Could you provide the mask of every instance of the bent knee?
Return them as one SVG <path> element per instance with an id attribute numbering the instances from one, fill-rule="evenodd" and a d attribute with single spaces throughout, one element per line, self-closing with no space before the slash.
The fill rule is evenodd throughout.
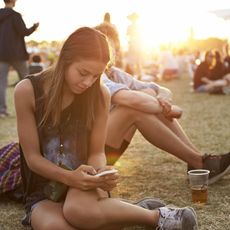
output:
<path id="1" fill-rule="evenodd" d="M 33 229 L 48 230 L 53 229 L 57 230 L 61 230 L 65 229 L 68 225 L 68 224 L 63 217 L 63 219 L 49 218 L 51 219 L 41 220 L 38 222 L 32 222 L 32 225 Z"/>
<path id="2" fill-rule="evenodd" d="M 124 114 L 122 115 L 125 116 L 127 118 L 135 121 L 136 120 L 140 117 L 142 116 L 140 115 L 145 113 L 144 112 L 137 110 L 133 108 L 126 106 L 120 105 L 118 106 L 117 106 L 116 110 L 119 111 L 120 114 Z"/>
<path id="3" fill-rule="evenodd" d="M 72 225 L 79 228 L 90 229 L 94 229 L 99 227 L 97 226 L 100 226 L 102 219 L 103 221 L 103 217 L 102 213 L 99 208 L 91 206 L 74 204 L 64 204 L 63 209 L 63 214 L 65 219 Z"/>

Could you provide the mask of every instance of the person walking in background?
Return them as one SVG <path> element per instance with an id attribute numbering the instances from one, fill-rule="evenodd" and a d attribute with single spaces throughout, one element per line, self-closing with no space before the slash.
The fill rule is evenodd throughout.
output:
<path id="1" fill-rule="evenodd" d="M 9 115 L 7 109 L 6 100 L 6 96 L 7 78 L 10 66 L 11 66 L 17 71 L 20 80 L 24 78 L 28 73 L 28 63 L 27 63 L 29 56 L 26 49 L 26 45 L 24 39 L 25 36 L 29 36 L 31 34 L 36 30 L 40 23 L 34 23 L 32 27 L 27 28 L 23 20 L 21 15 L 13 9 L 17 0 L 4 0 L 5 7 L 0 9 L 0 116 L 1 118 L 5 117 Z"/>

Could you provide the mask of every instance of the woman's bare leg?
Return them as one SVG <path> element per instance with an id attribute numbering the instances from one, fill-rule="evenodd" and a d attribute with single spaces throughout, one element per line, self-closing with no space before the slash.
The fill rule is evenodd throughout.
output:
<path id="1" fill-rule="evenodd" d="M 82 191 L 73 188 L 69 190 L 64 204 L 63 211 L 65 218 L 70 223 L 74 226 L 84 229 L 96 229 L 100 230 L 104 229 L 118 229 L 125 226 L 140 224 L 152 226 L 156 226 L 158 222 L 159 218 L 159 210 L 148 210 L 122 201 L 118 199 L 108 198 L 107 192 L 100 190 Z"/>
<path id="2" fill-rule="evenodd" d="M 124 139 L 130 143 L 136 131 L 136 127 L 135 124 L 128 123 L 124 124 L 127 121 L 124 121 L 124 119 L 121 113 L 120 112 L 119 105 L 118 107 L 112 110 L 112 112 L 110 112 L 108 122 L 108 134 L 106 138 L 106 145 L 110 146 L 114 148 L 120 148 L 121 145 Z M 121 128 L 123 125 L 123 128 L 119 130 L 120 126 Z M 117 118 L 120 116 L 120 113 L 121 115 L 120 119 Z M 115 133 L 112 132 L 116 131 L 115 132 Z"/>
<path id="3" fill-rule="evenodd" d="M 162 114 L 156 116 L 169 128 L 186 144 L 192 148 L 197 152 L 199 152 L 199 151 L 190 140 L 188 136 L 186 134 L 177 120 L 178 119 L 173 119 L 173 121 L 170 121 L 163 116 L 164 115 L 160 115 Z"/>
<path id="4" fill-rule="evenodd" d="M 75 228 L 68 223 L 64 218 L 62 208 L 63 210 L 63 204 L 61 203 L 57 203 L 47 200 L 38 203 L 36 207 L 33 209 L 31 219 L 31 223 L 34 230 L 44 230 L 48 229 L 63 230 L 77 230 L 77 228 Z"/>
<path id="5" fill-rule="evenodd" d="M 124 136 L 124 140 L 128 141 L 130 143 L 137 129 L 135 125 L 134 125 L 130 127 Z"/>
<path id="6" fill-rule="evenodd" d="M 179 125 L 171 125 L 170 128 L 156 116 L 151 114 L 144 113 L 127 107 L 119 106 L 112 111 L 109 117 L 108 132 L 108 136 L 105 144 L 111 145 L 113 147 L 118 147 L 120 142 L 128 130 L 134 125 L 150 143 L 159 148 L 179 158 L 195 168 L 202 168 L 202 160 L 201 153 L 194 148 L 187 144 L 189 143 L 179 130 Z M 177 131 L 177 134 L 173 133 Z"/>

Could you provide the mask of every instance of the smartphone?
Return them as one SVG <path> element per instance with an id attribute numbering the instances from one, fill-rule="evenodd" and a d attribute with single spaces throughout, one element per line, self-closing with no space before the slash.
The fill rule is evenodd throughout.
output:
<path id="1" fill-rule="evenodd" d="M 115 169 L 110 169 L 112 170 L 107 170 L 99 173 L 94 176 L 97 176 L 98 177 L 110 174 L 113 174 L 119 171 Z"/>

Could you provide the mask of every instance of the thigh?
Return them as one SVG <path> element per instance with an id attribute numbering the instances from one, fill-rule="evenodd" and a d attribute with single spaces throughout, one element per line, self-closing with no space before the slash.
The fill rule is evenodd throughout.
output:
<path id="1" fill-rule="evenodd" d="M 68 221 L 70 223 L 74 226 L 78 226 L 80 228 L 87 229 L 85 228 L 92 229 L 97 229 L 97 226 L 102 226 L 101 222 L 104 221 L 103 218 L 104 214 L 103 213 L 100 205 L 98 204 L 104 199 L 109 199 L 108 197 L 108 193 L 100 189 L 90 190 L 85 191 L 74 188 L 70 188 L 68 191 L 64 204 L 63 211 L 65 217 Z"/>
<path id="2" fill-rule="evenodd" d="M 20 79 L 22 79 L 26 77 L 29 73 L 28 66 L 28 62 L 26 61 L 19 61 L 15 62 L 12 62 L 12 65 L 17 72 L 19 76 Z"/>
<path id="3" fill-rule="evenodd" d="M 63 205 L 62 203 L 58 203 L 47 200 L 43 200 L 43 201 L 38 202 L 35 206 L 32 211 L 31 218 L 31 224 L 34 230 L 44 230 L 48 229 L 63 230 L 63 229 L 68 230 L 75 230 L 77 229 L 73 227 L 64 219 L 62 208 L 63 210 Z"/>
<path id="4" fill-rule="evenodd" d="M 130 142 L 136 130 L 136 128 L 134 122 L 134 115 L 135 111 L 127 107 L 121 106 L 117 106 L 110 112 L 108 122 L 108 132 L 106 140 L 106 144 L 110 146 L 115 148 L 119 148 L 124 140 L 126 140 Z"/>

